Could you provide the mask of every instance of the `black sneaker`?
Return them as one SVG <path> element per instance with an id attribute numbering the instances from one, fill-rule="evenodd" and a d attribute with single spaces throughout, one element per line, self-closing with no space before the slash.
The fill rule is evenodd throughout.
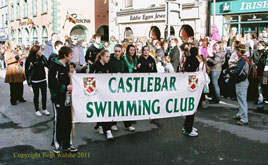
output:
<path id="1" fill-rule="evenodd" d="M 233 117 L 233 119 L 238 121 L 242 118 L 236 116 L 235 114 Z"/>
<path id="2" fill-rule="evenodd" d="M 254 112 L 259 113 L 263 113 L 264 112 L 264 108 L 259 107 L 258 106 L 256 110 L 254 110 Z"/>
<path id="3" fill-rule="evenodd" d="M 25 102 L 27 101 L 23 98 L 18 100 L 20 102 Z"/>

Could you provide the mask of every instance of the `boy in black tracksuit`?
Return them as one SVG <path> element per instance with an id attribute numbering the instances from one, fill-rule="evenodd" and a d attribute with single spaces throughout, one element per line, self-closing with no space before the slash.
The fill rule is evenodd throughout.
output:
<path id="1" fill-rule="evenodd" d="M 157 70 L 155 60 L 152 56 L 149 55 L 149 48 L 148 46 L 144 46 L 142 49 L 142 54 L 139 58 L 137 62 L 137 71 L 140 73 L 153 73 L 157 72 Z"/>
<path id="2" fill-rule="evenodd" d="M 68 62 L 70 62 L 72 58 L 72 50 L 68 47 L 62 47 L 59 52 L 59 59 L 56 58 L 52 59 L 51 64 L 48 75 L 48 80 L 49 86 L 51 93 L 51 97 L 55 114 L 53 137 L 54 139 L 54 152 L 59 154 L 60 145 L 64 151 L 72 151 L 70 144 L 70 136 L 72 124 L 71 123 L 71 107 L 66 96 L 71 92 L 72 88 L 70 84 L 69 69 Z"/>

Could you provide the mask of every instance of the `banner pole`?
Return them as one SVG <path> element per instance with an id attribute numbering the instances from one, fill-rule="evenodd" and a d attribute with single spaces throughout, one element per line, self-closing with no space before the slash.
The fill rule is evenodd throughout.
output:
<path id="1" fill-rule="evenodd" d="M 72 128 L 72 138 L 75 138 L 75 125 L 73 121 L 73 111 L 74 113 L 72 98 L 72 91 L 70 96 L 71 104 L 71 114 Z M 71 65 L 70 64 L 69 69 L 71 74 L 70 75 L 70 85 L 72 85 L 72 72 L 71 71 L 73 70 L 73 66 Z"/>

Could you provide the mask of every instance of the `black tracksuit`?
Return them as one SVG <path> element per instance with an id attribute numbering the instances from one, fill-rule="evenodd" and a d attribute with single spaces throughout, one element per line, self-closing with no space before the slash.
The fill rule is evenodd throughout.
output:
<path id="1" fill-rule="evenodd" d="M 186 58 L 185 71 L 188 72 L 196 72 L 198 70 L 199 66 L 199 62 L 196 57 L 196 56 L 191 55 Z M 184 127 L 187 133 L 188 131 L 188 133 L 192 132 L 193 123 L 194 123 L 195 114 L 187 116 L 186 115 L 185 124 L 184 122 Z"/>
<path id="2" fill-rule="evenodd" d="M 93 64 L 95 61 L 96 57 L 100 52 L 103 48 L 99 49 L 94 46 L 94 44 L 93 44 L 87 49 L 85 57 L 85 60 L 87 64 L 89 59 Z"/>
<path id="3" fill-rule="evenodd" d="M 91 66 L 89 73 L 95 73 L 99 74 L 106 73 L 110 73 L 110 66 L 111 65 L 107 64 L 102 65 L 100 61 L 101 60 L 98 60 L 92 65 Z M 98 122 L 96 126 L 95 127 L 96 130 L 99 126 L 102 126 L 103 127 L 103 131 L 105 135 L 106 133 L 106 131 L 110 130 L 112 125 L 113 125 L 113 122 Z"/>
<path id="4" fill-rule="evenodd" d="M 46 57 L 42 55 L 41 57 L 33 58 L 35 59 L 30 59 L 28 58 L 25 63 L 25 71 L 28 85 L 32 85 L 33 90 L 34 94 L 34 100 L 35 110 L 38 111 L 39 111 L 39 90 L 41 90 L 42 98 L 42 109 L 45 110 L 46 110 L 47 92 L 47 87 L 46 76 L 45 67 L 49 68 L 48 67 L 48 65 Z"/>
<path id="5" fill-rule="evenodd" d="M 114 54 L 111 54 L 111 58 L 109 63 L 110 65 L 110 73 L 129 73 L 128 65 L 127 64 L 124 58 L 125 57 L 120 58 L 120 60 L 116 59 L 114 56 Z M 125 127 L 127 128 L 131 126 L 132 124 L 132 122 L 130 121 L 125 121 L 123 122 Z M 113 122 L 112 125 L 116 125 L 116 122 Z"/>
<path id="6" fill-rule="evenodd" d="M 137 62 L 137 71 L 140 73 L 152 73 L 157 72 L 156 65 L 155 61 L 153 57 L 149 56 L 147 57 L 149 58 L 145 59 L 144 56 L 140 56 Z"/>
<path id="7" fill-rule="evenodd" d="M 70 147 L 70 136 L 72 124 L 71 123 L 71 106 L 65 104 L 67 91 L 67 87 L 70 83 L 69 72 L 69 65 L 65 66 L 61 63 L 59 61 L 56 57 L 55 59 L 52 59 L 52 60 L 48 75 L 48 80 L 49 88 L 51 93 L 51 97 L 53 104 L 54 114 L 55 112 L 54 121 L 54 129 L 53 134 L 54 144 L 56 148 L 62 146 L 63 149 L 66 149 Z"/>

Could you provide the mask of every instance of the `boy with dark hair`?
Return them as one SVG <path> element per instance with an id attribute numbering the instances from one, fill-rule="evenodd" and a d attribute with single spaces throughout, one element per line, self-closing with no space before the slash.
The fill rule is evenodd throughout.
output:
<path id="1" fill-rule="evenodd" d="M 54 58 L 52 60 L 48 75 L 48 82 L 51 93 L 51 97 L 53 105 L 53 109 L 55 114 L 54 119 L 54 127 L 53 136 L 54 144 L 54 148 L 53 153 L 60 153 L 60 147 L 61 145 L 64 152 L 75 152 L 78 150 L 70 145 L 70 136 L 72 124 L 71 123 L 71 108 L 70 104 L 66 98 L 69 96 L 72 90 L 72 85 L 70 85 L 69 68 L 68 64 L 72 59 L 73 57 L 71 48 L 64 46 L 59 51 L 59 58 Z"/>
<path id="2" fill-rule="evenodd" d="M 48 62 L 49 67 L 50 65 L 50 64 L 52 60 L 52 59 L 57 58 L 58 58 L 59 51 L 63 45 L 63 43 L 62 42 L 58 40 L 57 42 L 56 40 L 54 47 L 55 47 L 55 51 L 53 52 L 52 53 L 49 57 Z"/>
<path id="3" fill-rule="evenodd" d="M 97 55 L 98 54 L 104 49 L 102 44 L 101 43 L 101 36 L 100 34 L 96 34 L 93 36 L 94 42 L 89 48 L 88 48 L 86 52 L 85 59 L 86 63 L 90 64 L 91 66 L 94 63 Z"/>

